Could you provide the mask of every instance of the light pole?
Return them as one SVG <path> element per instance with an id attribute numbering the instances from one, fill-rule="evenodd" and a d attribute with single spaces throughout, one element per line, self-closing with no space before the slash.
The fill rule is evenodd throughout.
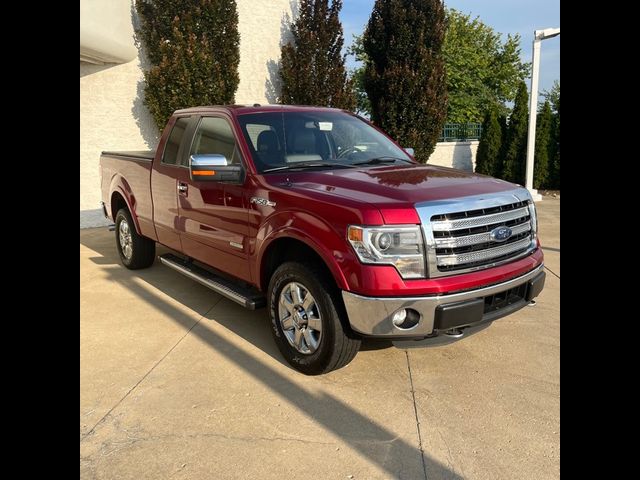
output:
<path id="1" fill-rule="evenodd" d="M 554 37 L 560 34 L 560 28 L 549 28 L 542 30 L 535 30 L 533 44 L 531 86 L 529 112 L 528 137 L 527 141 L 526 164 L 526 187 L 532 195 L 534 201 L 541 201 L 542 197 L 533 187 L 534 160 L 537 107 L 539 70 L 540 46 L 542 40 Z"/>

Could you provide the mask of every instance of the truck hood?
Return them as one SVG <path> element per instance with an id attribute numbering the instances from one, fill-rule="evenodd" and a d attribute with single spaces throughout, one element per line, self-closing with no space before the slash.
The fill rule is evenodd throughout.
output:
<path id="1" fill-rule="evenodd" d="M 357 202 L 364 202 L 382 208 L 394 208 L 411 207 L 417 203 L 514 189 L 514 184 L 486 176 L 449 168 L 426 165 L 394 165 L 379 167 L 298 172 L 274 176 L 267 181 L 277 183 L 289 179 L 288 188 L 300 191 L 314 192 L 347 198 Z"/>

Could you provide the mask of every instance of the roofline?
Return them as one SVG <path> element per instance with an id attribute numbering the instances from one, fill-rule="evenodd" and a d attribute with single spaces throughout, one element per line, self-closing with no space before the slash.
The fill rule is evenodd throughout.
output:
<path id="1" fill-rule="evenodd" d="M 232 115 L 240 115 L 254 113 L 278 112 L 289 111 L 327 111 L 342 112 L 355 114 L 347 110 L 329 107 L 314 106 L 306 105 L 291 105 L 269 104 L 264 105 L 256 104 L 251 105 L 223 105 L 199 106 L 181 109 L 175 111 L 173 115 L 203 113 L 211 113 L 224 111 Z"/>

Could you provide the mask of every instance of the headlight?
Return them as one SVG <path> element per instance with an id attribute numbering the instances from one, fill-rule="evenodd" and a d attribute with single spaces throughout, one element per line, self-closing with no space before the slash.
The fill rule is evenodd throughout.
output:
<path id="1" fill-rule="evenodd" d="M 386 264 L 395 266 L 402 277 L 406 279 L 426 277 L 423 241 L 420 226 L 407 226 L 371 227 L 349 226 L 347 237 L 358 257 L 361 262 L 367 264 Z"/>

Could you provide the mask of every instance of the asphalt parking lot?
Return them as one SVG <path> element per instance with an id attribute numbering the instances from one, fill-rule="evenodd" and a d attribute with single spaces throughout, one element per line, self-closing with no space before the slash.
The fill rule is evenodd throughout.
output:
<path id="1" fill-rule="evenodd" d="M 436 348 L 403 350 L 368 342 L 348 367 L 320 377 L 306 377 L 285 365 L 271 337 L 266 310 L 248 311 L 157 262 L 148 270 L 130 271 L 119 265 L 113 233 L 104 228 L 80 230 L 81 321 L 80 326 L 80 471 L 82 479 L 140 479 L 144 478 L 201 479 L 227 478 L 436 479 L 559 479 L 560 446 L 560 317 L 560 199 L 546 197 L 537 207 L 547 270 L 546 285 L 536 304 L 495 322 L 490 328 L 454 344 Z"/>

